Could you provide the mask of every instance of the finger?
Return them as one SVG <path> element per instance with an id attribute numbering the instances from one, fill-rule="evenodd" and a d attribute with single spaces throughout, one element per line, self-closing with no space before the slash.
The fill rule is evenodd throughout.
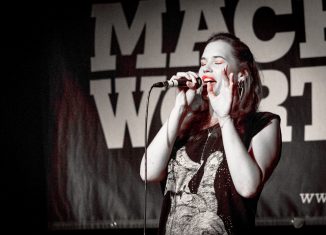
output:
<path id="1" fill-rule="evenodd" d="M 191 80 L 191 79 L 187 73 L 185 72 L 177 72 L 176 77 L 177 75 L 177 78 L 185 77 L 190 80 Z"/>
<path id="2" fill-rule="evenodd" d="M 188 79 L 186 80 L 191 80 L 191 79 L 187 73 L 185 72 L 177 72 L 176 76 L 177 78 L 177 80 L 183 77 L 184 78 Z M 187 82 L 186 84 L 188 88 L 183 87 L 179 87 L 179 91 L 181 88 L 182 90 L 190 88 L 192 88 L 192 86 L 190 83 L 189 86 Z"/>
<path id="3" fill-rule="evenodd" d="M 174 75 L 168 80 L 171 81 L 175 81 L 179 78 L 175 75 Z M 176 89 L 180 91 L 180 87 L 179 89 Z"/>
<path id="4" fill-rule="evenodd" d="M 227 64 L 226 66 L 221 73 L 223 74 L 221 74 L 222 76 L 222 84 L 226 87 L 230 86 L 229 85 L 229 80 L 227 72 L 228 66 Z"/>
<path id="5" fill-rule="evenodd" d="M 207 84 L 207 92 L 209 99 L 211 99 L 215 97 L 216 96 L 214 92 L 214 84 L 213 84 L 209 82 Z"/>
<path id="6" fill-rule="evenodd" d="M 233 87 L 234 83 L 234 73 L 230 73 L 228 77 L 229 79 L 229 83 L 230 87 Z"/>
<path id="7" fill-rule="evenodd" d="M 176 77 L 178 76 L 174 75 L 169 79 L 172 80 L 176 80 L 178 78 Z"/>
<path id="8" fill-rule="evenodd" d="M 188 70 L 188 74 L 191 78 L 192 82 L 196 83 L 197 81 L 197 79 L 195 79 L 199 77 L 198 76 L 195 72 L 189 71 Z"/>
<path id="9" fill-rule="evenodd" d="M 192 89 L 196 87 L 196 84 L 192 82 L 188 81 L 187 80 L 186 84 L 188 88 Z"/>
<path id="10" fill-rule="evenodd" d="M 197 82 L 196 78 L 198 77 L 197 74 L 191 71 L 188 71 L 187 74 L 188 76 L 191 80 L 191 82 L 187 82 L 187 86 L 190 88 L 195 88 L 197 83 Z"/>
<path id="11" fill-rule="evenodd" d="M 190 71 L 191 74 L 193 75 L 194 79 L 196 82 L 198 86 L 195 87 L 200 88 L 201 88 L 203 84 L 203 82 L 198 73 Z"/>

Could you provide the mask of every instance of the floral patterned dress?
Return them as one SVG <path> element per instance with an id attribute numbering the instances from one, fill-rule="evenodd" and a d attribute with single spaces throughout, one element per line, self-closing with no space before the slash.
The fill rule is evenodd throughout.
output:
<path id="1" fill-rule="evenodd" d="M 207 129 L 201 131 L 196 135 L 186 140 L 176 141 L 168 166 L 168 172 L 165 184 L 164 196 L 160 221 L 159 234 L 173 234 L 177 235 L 206 234 L 222 235 L 233 234 L 247 234 L 254 228 L 255 220 L 255 216 L 259 195 L 253 198 L 244 198 L 237 193 L 231 178 L 224 152 L 220 127 L 218 124 Z M 241 138 L 248 149 L 253 136 L 266 126 L 274 118 L 280 118 L 276 115 L 271 113 L 263 112 L 265 113 L 257 113 L 250 121 L 246 134 Z"/>

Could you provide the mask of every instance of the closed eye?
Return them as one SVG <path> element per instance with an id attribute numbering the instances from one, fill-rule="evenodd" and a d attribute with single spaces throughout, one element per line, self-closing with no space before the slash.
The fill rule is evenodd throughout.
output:
<path id="1" fill-rule="evenodd" d="M 225 61 L 221 58 L 217 58 L 214 60 L 214 64 L 223 64 Z"/>

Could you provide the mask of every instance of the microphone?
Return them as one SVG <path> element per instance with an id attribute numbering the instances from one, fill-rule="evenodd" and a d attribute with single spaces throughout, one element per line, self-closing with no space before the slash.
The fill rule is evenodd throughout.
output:
<path id="1" fill-rule="evenodd" d="M 184 77 L 180 77 L 182 78 L 170 80 L 162 82 L 158 82 L 154 84 L 153 83 L 153 87 L 164 87 L 168 88 L 173 87 L 187 87 L 186 83 L 189 81 L 191 82 L 193 80 L 190 80 Z M 195 88 L 197 89 L 202 86 L 202 81 L 200 77 L 197 77 L 196 79 L 197 83 L 195 84 Z"/>

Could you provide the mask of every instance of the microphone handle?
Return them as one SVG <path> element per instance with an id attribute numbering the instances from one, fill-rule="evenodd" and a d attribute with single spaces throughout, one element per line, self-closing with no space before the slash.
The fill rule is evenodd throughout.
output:
<path id="1" fill-rule="evenodd" d="M 187 87 L 186 83 L 189 81 L 191 82 L 193 80 L 190 80 L 184 77 L 183 77 L 179 79 L 167 80 L 169 81 L 159 82 L 154 84 L 153 87 L 164 87 L 168 88 L 173 87 Z M 196 89 L 200 87 L 202 85 L 202 81 L 200 77 L 196 78 L 197 82 L 196 85 Z"/>

